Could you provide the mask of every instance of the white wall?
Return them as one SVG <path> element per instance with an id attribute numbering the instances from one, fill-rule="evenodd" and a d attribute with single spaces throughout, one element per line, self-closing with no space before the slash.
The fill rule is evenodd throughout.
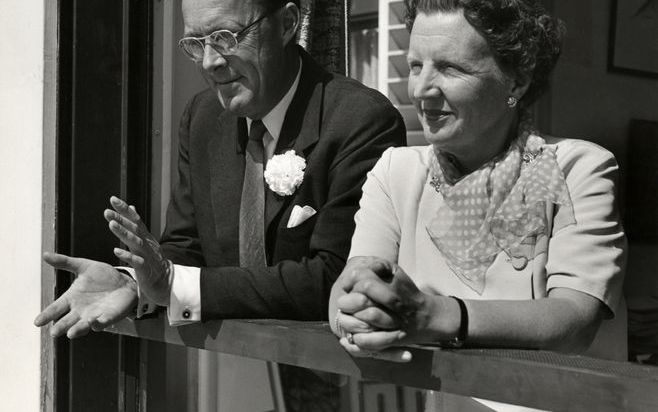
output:
<path id="1" fill-rule="evenodd" d="M 581 0 L 569 2 L 556 1 L 555 14 L 564 20 L 567 27 L 564 52 L 554 74 L 552 92 L 552 116 L 551 132 L 557 136 L 583 138 L 601 144 L 615 153 L 621 169 L 621 204 L 627 206 L 624 201 L 626 189 L 624 178 L 629 162 L 628 153 L 629 125 L 631 118 L 658 121 L 658 79 L 610 72 L 607 66 L 610 37 L 611 0 Z M 631 242 L 625 288 L 627 296 L 658 296 L 658 244 L 647 245 Z M 640 39 L 637 41 L 650 41 L 653 39 Z"/>
<path id="2" fill-rule="evenodd" d="M 7 411 L 39 411 L 40 349 L 40 331 L 31 324 L 40 308 L 40 259 L 41 245 L 43 78 L 44 1 L 3 1 L 0 17 L 0 132 L 0 246 L 0 260 L 2 267 L 0 274 L 0 343 L 0 409 Z"/>

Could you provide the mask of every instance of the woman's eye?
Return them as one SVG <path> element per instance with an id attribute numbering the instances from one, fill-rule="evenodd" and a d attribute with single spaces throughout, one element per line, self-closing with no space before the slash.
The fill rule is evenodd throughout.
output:
<path id="1" fill-rule="evenodd" d="M 439 67 L 438 68 L 439 71 L 446 74 L 461 74 L 468 73 L 462 67 L 450 64 L 446 64 Z"/>
<path id="2" fill-rule="evenodd" d="M 410 70 L 410 74 L 413 75 L 419 75 L 422 69 L 422 65 L 415 63 L 411 63 L 409 64 Z"/>

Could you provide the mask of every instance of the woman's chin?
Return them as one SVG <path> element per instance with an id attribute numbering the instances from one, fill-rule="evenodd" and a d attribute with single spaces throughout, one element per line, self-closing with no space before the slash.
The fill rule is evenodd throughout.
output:
<path id="1" fill-rule="evenodd" d="M 433 146 L 438 149 L 449 147 L 454 140 L 454 137 L 451 135 L 444 132 L 446 131 L 440 129 L 435 131 L 429 128 L 424 128 L 424 136 L 426 141 Z"/>

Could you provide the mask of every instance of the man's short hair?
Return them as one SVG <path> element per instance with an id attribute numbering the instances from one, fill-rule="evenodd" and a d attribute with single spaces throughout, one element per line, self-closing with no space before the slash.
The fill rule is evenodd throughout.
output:
<path id="1" fill-rule="evenodd" d="M 255 0 L 255 4 L 260 4 L 266 12 L 270 12 L 282 7 L 289 2 L 294 3 L 298 7 L 300 7 L 300 0 Z"/>

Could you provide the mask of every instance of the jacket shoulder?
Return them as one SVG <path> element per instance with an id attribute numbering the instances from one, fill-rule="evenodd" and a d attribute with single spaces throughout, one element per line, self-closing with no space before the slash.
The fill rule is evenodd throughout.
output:
<path id="1" fill-rule="evenodd" d="M 325 85 L 325 98 L 329 104 L 334 103 L 336 109 L 341 110 L 341 109 L 352 112 L 371 111 L 386 111 L 397 112 L 390 100 L 377 90 L 366 86 L 356 80 L 337 74 L 332 74 L 329 78 Z"/>

